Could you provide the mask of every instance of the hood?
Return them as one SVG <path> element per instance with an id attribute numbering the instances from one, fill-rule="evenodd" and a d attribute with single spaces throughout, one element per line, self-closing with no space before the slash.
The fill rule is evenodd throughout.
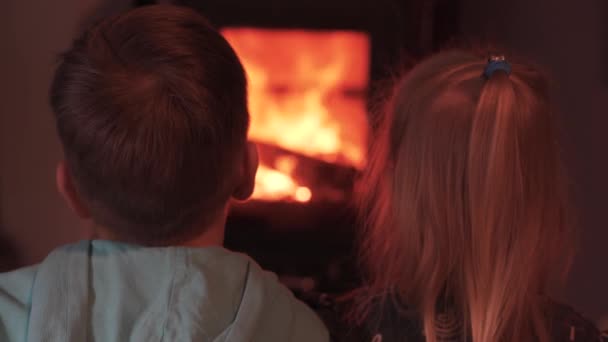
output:
<path id="1" fill-rule="evenodd" d="M 249 257 L 217 247 L 207 248 L 184 248 L 180 247 L 148 248 L 106 241 L 86 241 L 56 250 L 40 265 L 34 282 L 28 331 L 28 341 L 215 341 L 328 341 L 328 335 L 322 323 L 308 307 L 294 298 L 290 291 L 281 285 L 273 274 L 264 271 Z"/>

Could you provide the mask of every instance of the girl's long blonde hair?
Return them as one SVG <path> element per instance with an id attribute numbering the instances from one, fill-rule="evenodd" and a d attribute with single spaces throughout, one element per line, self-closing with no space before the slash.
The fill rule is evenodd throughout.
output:
<path id="1" fill-rule="evenodd" d="M 369 280 L 368 303 L 379 297 L 385 301 L 393 298 L 416 309 L 422 320 L 427 341 L 436 341 L 437 305 L 447 300 L 465 325 L 465 334 L 475 341 L 526 341 L 532 339 L 549 340 L 548 327 L 543 310 L 542 295 L 554 275 L 564 274 L 570 259 L 572 242 L 565 185 L 545 78 L 533 68 L 511 61 L 512 73 L 497 71 L 489 79 L 482 76 L 488 57 L 465 51 L 451 50 L 440 53 L 418 65 L 398 83 L 388 103 L 370 154 L 370 163 L 361 184 L 361 205 L 365 220 L 361 249 Z"/>

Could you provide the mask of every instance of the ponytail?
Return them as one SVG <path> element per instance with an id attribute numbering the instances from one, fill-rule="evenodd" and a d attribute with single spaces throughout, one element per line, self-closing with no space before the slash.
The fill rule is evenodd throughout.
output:
<path id="1" fill-rule="evenodd" d="M 519 94 L 506 72 L 497 72 L 486 80 L 482 88 L 472 122 L 468 161 L 468 200 L 470 216 L 470 245 L 465 256 L 467 271 L 463 278 L 470 317 L 471 334 L 474 341 L 497 341 L 509 335 L 516 340 L 522 339 L 530 318 L 538 319 L 531 304 L 540 289 L 539 279 L 536 275 L 541 272 L 540 265 L 529 261 L 542 259 L 544 251 L 540 250 L 543 237 L 535 205 L 543 205 L 529 198 L 530 192 L 526 189 L 524 169 L 526 145 L 522 145 L 521 129 L 529 114 L 525 112 L 532 104 L 525 103 L 528 99 L 525 94 Z M 547 340 L 546 332 L 540 328 L 539 334 Z"/>

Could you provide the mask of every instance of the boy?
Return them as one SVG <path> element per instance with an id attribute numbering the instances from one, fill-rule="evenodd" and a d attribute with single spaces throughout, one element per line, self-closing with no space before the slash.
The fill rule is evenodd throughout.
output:
<path id="1" fill-rule="evenodd" d="M 327 341 L 328 334 L 321 321 L 270 274 L 262 271 L 250 258 L 221 249 L 228 204 L 231 198 L 244 200 L 252 193 L 257 163 L 256 147 L 246 142 L 248 123 L 245 74 L 237 56 L 225 40 L 194 11 L 170 6 L 148 6 L 106 19 L 90 29 L 64 54 L 51 87 L 51 101 L 66 159 L 57 166 L 56 177 L 58 188 L 66 202 L 79 216 L 92 221 L 99 240 L 87 241 L 64 247 L 52 252 L 40 265 L 0 275 L 0 341 L 228 341 Z"/>

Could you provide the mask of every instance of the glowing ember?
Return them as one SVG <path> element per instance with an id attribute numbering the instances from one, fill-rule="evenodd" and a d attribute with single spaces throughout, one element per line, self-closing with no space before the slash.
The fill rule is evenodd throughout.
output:
<path id="1" fill-rule="evenodd" d="M 308 187 L 300 186 L 287 174 L 270 168 L 264 165 L 260 165 L 256 176 L 255 189 L 252 197 L 268 200 L 294 200 L 300 202 L 306 202 L 310 201 L 312 194 Z"/>
<path id="2" fill-rule="evenodd" d="M 368 126 L 365 105 L 365 90 L 368 84 L 369 66 L 369 41 L 367 35 L 358 32 L 334 31 L 272 30 L 241 28 L 223 29 L 224 35 L 240 57 L 249 78 L 249 107 L 251 115 L 251 126 L 249 135 L 252 140 L 278 146 L 284 149 L 329 162 L 360 168 L 365 164 L 365 150 Z M 307 203 L 314 195 L 310 189 L 300 184 L 292 177 L 299 161 L 295 158 L 278 160 L 272 165 L 262 165 L 257 175 L 254 198 L 272 200 L 289 199 Z"/>
<path id="3" fill-rule="evenodd" d="M 295 195 L 295 199 L 300 202 L 307 202 L 311 200 L 312 194 L 310 190 L 306 187 L 299 186 L 296 190 Z"/>

